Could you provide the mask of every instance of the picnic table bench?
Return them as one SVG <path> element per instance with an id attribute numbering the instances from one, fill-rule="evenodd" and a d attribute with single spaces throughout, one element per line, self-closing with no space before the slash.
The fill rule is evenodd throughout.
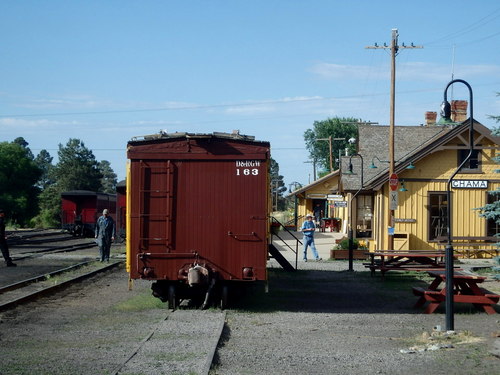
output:
<path id="1" fill-rule="evenodd" d="M 370 263 L 364 263 L 364 266 L 371 270 L 371 275 L 374 276 L 376 270 L 379 270 L 384 278 L 385 273 L 389 271 L 435 271 L 444 270 L 445 264 L 443 260 L 445 255 L 445 251 L 426 250 L 394 251 L 385 250 L 381 251 L 369 252 L 365 254 L 370 256 Z"/>
<path id="2" fill-rule="evenodd" d="M 487 254 L 490 256 L 498 256 L 499 251 L 495 244 L 498 240 L 498 238 L 489 236 L 465 236 L 461 237 L 451 237 L 453 247 L 457 252 L 464 253 L 467 258 L 477 257 L 482 254 Z M 447 237 L 439 236 L 441 237 L 437 237 L 438 245 L 439 249 L 444 249 L 448 241 Z"/>
<path id="3" fill-rule="evenodd" d="M 336 218 L 322 218 L 320 224 L 320 230 L 321 232 L 325 232 L 326 228 L 330 228 L 330 232 L 336 231 L 340 231 L 340 219 Z"/>
<path id="4" fill-rule="evenodd" d="M 459 303 L 471 303 L 478 309 L 484 311 L 488 314 L 492 314 L 496 313 L 493 305 L 498 303 L 500 299 L 499 295 L 477 285 L 485 281 L 486 277 L 476 275 L 471 273 L 459 271 L 454 271 L 453 280 L 454 292 L 453 301 Z M 427 288 L 417 287 L 412 288 L 414 295 L 419 297 L 414 307 L 416 308 L 424 306 L 425 303 L 429 302 L 429 304 L 423 312 L 427 314 L 433 313 L 446 298 L 446 288 L 439 289 L 440 284 L 445 282 L 446 276 L 444 271 L 428 271 L 429 275 L 435 278 Z"/>

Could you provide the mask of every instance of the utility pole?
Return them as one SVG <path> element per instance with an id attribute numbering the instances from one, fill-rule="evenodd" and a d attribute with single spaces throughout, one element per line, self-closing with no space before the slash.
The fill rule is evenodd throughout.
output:
<path id="1" fill-rule="evenodd" d="M 329 143 L 329 163 L 330 173 L 333 172 L 332 154 L 332 137 L 330 136 L 327 138 L 319 138 L 315 140 L 318 141 L 328 141 Z"/>
<path id="2" fill-rule="evenodd" d="M 392 29 L 391 45 L 387 46 L 384 42 L 384 46 L 378 46 L 375 42 L 375 46 L 366 46 L 367 49 L 391 49 L 391 79 L 390 102 L 389 152 L 389 180 L 394 171 L 394 144 L 395 110 L 395 91 L 396 69 L 396 56 L 398 53 L 399 49 L 407 49 L 424 48 L 421 46 L 414 46 L 413 43 L 409 46 L 405 46 L 404 42 L 400 47 L 398 44 L 398 29 Z M 394 228 L 394 210 L 391 210 L 389 205 L 389 212 L 388 221 L 389 227 Z M 387 250 L 394 250 L 394 237 L 390 232 L 388 235 L 388 245 Z M 389 199 L 389 192 L 388 197 Z"/>
<path id="3" fill-rule="evenodd" d="M 318 141 L 328 141 L 329 143 L 329 163 L 330 173 L 333 172 L 333 164 L 332 145 L 332 141 L 345 141 L 345 138 L 339 137 L 341 138 L 332 138 L 332 136 L 327 137 L 329 138 L 319 138 L 315 140 Z"/>
<path id="4" fill-rule="evenodd" d="M 316 180 L 316 175 L 317 177 L 316 168 L 316 163 L 317 161 L 315 157 L 312 161 L 306 161 L 303 163 L 312 163 L 313 165 L 313 178 L 315 182 Z"/>

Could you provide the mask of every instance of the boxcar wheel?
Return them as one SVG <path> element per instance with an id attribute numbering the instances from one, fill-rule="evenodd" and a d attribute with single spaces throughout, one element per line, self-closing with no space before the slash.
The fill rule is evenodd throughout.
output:
<path id="1" fill-rule="evenodd" d="M 177 304 L 176 288 L 175 285 L 169 285 L 168 290 L 168 308 L 172 310 L 174 310 L 178 307 Z"/>
<path id="2" fill-rule="evenodd" d="M 227 309 L 228 305 L 229 295 L 229 288 L 227 285 L 223 285 L 221 291 L 221 297 L 220 306 L 221 310 L 223 310 Z"/>

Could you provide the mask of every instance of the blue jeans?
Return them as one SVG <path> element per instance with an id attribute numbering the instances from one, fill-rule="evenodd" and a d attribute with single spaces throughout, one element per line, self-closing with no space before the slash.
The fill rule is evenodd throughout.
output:
<path id="1" fill-rule="evenodd" d="M 304 243 L 303 254 L 303 259 L 306 260 L 307 258 L 307 249 L 309 245 L 311 248 L 312 254 L 315 260 L 319 258 L 316 247 L 315 248 L 314 237 L 312 236 L 308 236 L 304 235 L 303 238 Z"/>

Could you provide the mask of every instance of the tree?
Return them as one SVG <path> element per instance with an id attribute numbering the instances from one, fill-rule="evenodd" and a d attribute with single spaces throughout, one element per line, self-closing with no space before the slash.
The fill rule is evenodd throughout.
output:
<path id="1" fill-rule="evenodd" d="M 101 180 L 103 176 L 99 169 L 99 164 L 96 159 L 91 150 L 85 147 L 84 143 L 77 139 L 69 139 L 65 147 L 60 144 L 58 153 L 59 161 L 54 169 L 54 173 L 60 192 L 74 190 L 82 190 L 97 191 L 101 190 Z"/>
<path id="2" fill-rule="evenodd" d="M 32 151 L 30 150 L 28 146 L 30 144 L 22 137 L 18 137 L 11 143 L 17 144 L 26 150 L 26 156 L 31 159 L 33 160 L 34 158 Z"/>
<path id="3" fill-rule="evenodd" d="M 101 191 L 101 180 L 103 176 L 99 169 L 99 164 L 96 160 L 91 150 L 87 149 L 82 141 L 75 139 L 69 139 L 65 147 L 60 143 L 58 153 L 59 161 L 56 166 L 49 168 L 47 178 L 48 182 L 40 196 L 40 214 L 33 219 L 35 226 L 48 227 L 59 226 L 61 222 L 60 214 L 61 200 L 61 193 L 65 191 L 78 190 Z M 47 153 L 43 155 L 47 158 Z"/>
<path id="4" fill-rule="evenodd" d="M 334 162 L 338 157 L 339 151 L 342 153 L 346 147 L 352 151 L 354 146 L 348 143 L 348 139 L 357 137 L 357 123 L 362 121 L 352 118 L 340 118 L 336 117 L 320 121 L 314 121 L 312 129 L 307 129 L 304 135 L 306 146 L 310 154 L 310 158 L 320 165 L 325 174 L 330 172 L 330 150 L 328 141 L 317 141 L 320 139 L 325 139 L 332 138 L 332 162 L 336 170 L 338 163 Z M 333 140 L 335 138 L 341 138 L 344 140 Z"/>
<path id="5" fill-rule="evenodd" d="M 500 224 L 500 188 L 495 189 L 497 190 L 488 191 L 488 193 L 496 198 L 493 202 L 485 205 L 485 206 L 478 208 L 480 215 L 488 220 L 494 220 L 498 224 Z M 493 135 L 500 136 L 500 128 L 495 128 L 491 131 Z M 500 164 L 500 154 L 496 154 L 492 159 L 498 164 Z M 488 116 L 494 120 L 498 123 L 500 123 L 500 116 Z M 496 169 L 494 173 L 500 173 L 500 169 Z M 496 237 L 500 237 L 500 233 L 496 233 Z M 500 241 L 497 245 L 500 249 Z M 497 93 L 497 96 L 500 96 L 500 93 Z"/>
<path id="6" fill-rule="evenodd" d="M 110 165 L 109 161 L 103 160 L 98 163 L 100 173 L 102 174 L 101 183 L 101 191 L 107 193 L 112 194 L 116 193 L 117 177 Z"/>
<path id="7" fill-rule="evenodd" d="M 42 149 L 39 153 L 34 160 L 37 165 L 41 171 L 41 175 L 37 185 L 39 187 L 43 190 L 47 187 L 54 182 L 51 178 L 52 173 L 51 173 L 54 167 L 52 164 L 53 158 L 46 149 Z"/>
<path id="8" fill-rule="evenodd" d="M 495 197 L 495 200 L 491 203 L 485 205 L 485 206 L 478 208 L 480 215 L 488 220 L 494 220 L 498 224 L 500 224 L 500 188 L 495 189 L 497 190 L 488 191 L 488 195 L 489 194 Z M 500 128 L 496 128 L 492 130 L 492 134 L 500 137 Z M 500 154 L 496 154 L 492 159 L 498 164 L 500 164 Z M 500 123 L 500 116 L 489 116 L 493 119 L 498 123 Z M 494 173 L 500 173 L 500 169 L 496 169 Z M 497 233 L 496 236 L 500 238 L 500 233 Z M 497 243 L 497 247 L 500 247 L 500 242 Z"/>
<path id="9" fill-rule="evenodd" d="M 11 143 L 5 142 L 0 143 L 0 207 L 6 211 L 12 221 L 20 225 L 25 225 L 29 219 L 37 213 L 38 207 L 37 197 L 39 193 L 36 183 L 39 179 L 42 173 L 34 161 L 32 153 L 27 146 L 28 142 L 18 142 L 21 138 Z"/>
<path id="10" fill-rule="evenodd" d="M 273 209 L 280 211 L 284 210 L 286 203 L 283 194 L 287 189 L 283 180 L 283 176 L 279 174 L 279 164 L 275 160 L 271 158 L 270 161 L 270 171 L 271 191 L 272 195 Z"/>

